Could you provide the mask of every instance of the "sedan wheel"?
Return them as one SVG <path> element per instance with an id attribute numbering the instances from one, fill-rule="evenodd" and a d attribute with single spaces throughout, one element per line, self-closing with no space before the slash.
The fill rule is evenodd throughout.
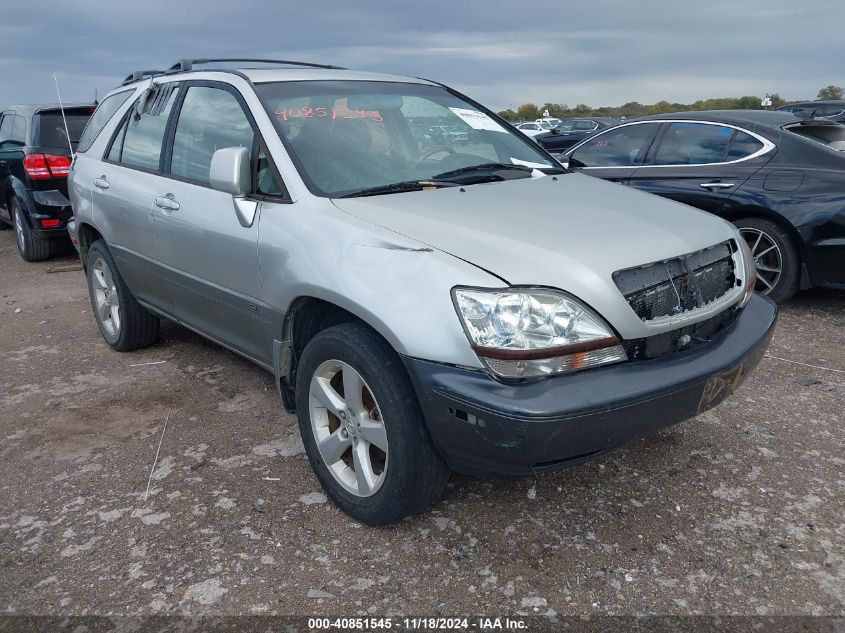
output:
<path id="1" fill-rule="evenodd" d="M 386 432 L 381 411 L 371 390 L 359 372 L 350 365 L 338 360 L 327 360 L 318 366 L 312 377 L 309 390 L 311 427 L 319 453 L 334 479 L 347 491 L 358 497 L 368 497 L 373 495 L 383 486 L 387 473 L 389 451 Z"/>
<path id="2" fill-rule="evenodd" d="M 783 256 L 779 247 L 773 238 L 764 232 L 756 228 L 746 227 L 739 230 L 748 245 L 754 258 L 757 270 L 757 276 L 756 291 L 767 294 L 775 288 L 780 280 L 783 272 Z"/>

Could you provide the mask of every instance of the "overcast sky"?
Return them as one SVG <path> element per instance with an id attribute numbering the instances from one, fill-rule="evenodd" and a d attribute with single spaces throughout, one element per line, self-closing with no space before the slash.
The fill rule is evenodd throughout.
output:
<path id="1" fill-rule="evenodd" d="M 166 67 L 182 57 L 227 56 L 269 56 L 336 64 L 346 67 L 428 77 L 451 85 L 497 110 L 526 102 L 607 105 L 661 100 L 688 102 L 701 98 L 777 92 L 786 99 L 812 98 L 827 84 L 845 85 L 842 60 L 845 0 L 591 0 L 584 2 L 433 0 L 406 2 L 399 0 L 342 1 L 328 0 L 206 0 L 85 0 L 41 1 L 0 0 L 0 108 L 10 103 L 56 101 L 52 73 L 57 73 L 65 100 L 88 100 L 109 90 L 133 69 Z"/>

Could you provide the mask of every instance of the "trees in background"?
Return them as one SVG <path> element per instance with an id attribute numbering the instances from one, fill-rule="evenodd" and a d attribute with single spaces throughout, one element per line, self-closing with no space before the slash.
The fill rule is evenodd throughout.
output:
<path id="1" fill-rule="evenodd" d="M 843 88 L 838 86 L 830 85 L 818 91 L 817 100 L 843 100 Z"/>
<path id="2" fill-rule="evenodd" d="M 509 121 L 528 121 L 543 117 L 543 111 L 548 111 L 551 117 L 559 118 L 593 116 L 598 116 L 619 118 L 624 117 L 628 118 L 632 117 L 672 112 L 723 109 L 761 109 L 761 97 L 753 95 L 740 97 L 714 98 L 696 101 L 690 104 L 673 103 L 665 100 L 649 105 L 641 104 L 637 102 L 629 102 L 619 106 L 593 108 L 582 103 L 572 107 L 565 104 L 545 103 L 541 107 L 530 103 L 521 105 L 516 111 L 510 109 L 499 112 L 499 115 Z M 831 85 L 819 90 L 817 100 L 843 99 L 843 88 Z M 771 110 L 789 103 L 777 93 L 767 95 L 772 101 Z"/>

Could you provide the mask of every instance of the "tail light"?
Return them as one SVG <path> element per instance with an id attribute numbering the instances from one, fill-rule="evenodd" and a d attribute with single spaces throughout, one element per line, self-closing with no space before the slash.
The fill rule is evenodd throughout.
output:
<path id="1" fill-rule="evenodd" d="M 29 154 L 24 159 L 24 167 L 27 174 L 31 179 L 35 180 L 53 178 L 66 178 L 69 174 L 71 163 L 70 157 L 48 154 Z"/>

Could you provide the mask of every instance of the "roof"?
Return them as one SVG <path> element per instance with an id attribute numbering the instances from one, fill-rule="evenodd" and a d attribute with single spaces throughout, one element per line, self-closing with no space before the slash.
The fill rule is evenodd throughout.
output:
<path id="1" fill-rule="evenodd" d="M 314 68 L 302 66 L 268 66 L 255 67 L 255 64 L 210 64 L 195 65 L 191 70 L 151 71 L 140 71 L 146 73 L 155 72 L 155 79 L 185 78 L 204 73 L 230 73 L 234 72 L 247 77 L 252 83 L 263 83 L 281 81 L 367 81 L 394 82 L 434 84 L 434 82 L 419 78 L 391 74 L 349 70 L 341 68 Z M 133 81 L 130 74 L 121 87 L 151 80 L 148 74 Z"/>
<path id="2" fill-rule="evenodd" d="M 57 103 L 49 103 L 45 104 L 24 104 L 12 105 L 1 111 L 14 110 L 16 114 L 23 116 L 30 116 L 42 110 L 58 110 L 61 106 Z M 66 110 L 75 108 L 86 107 L 90 108 L 96 105 L 92 103 L 81 103 L 76 102 L 72 103 L 66 103 L 62 105 Z"/>
<path id="3" fill-rule="evenodd" d="M 793 102 L 779 108 L 777 110 L 788 107 L 801 106 L 828 105 L 845 105 L 845 100 L 821 100 L 817 101 L 807 101 Z"/>
<path id="4" fill-rule="evenodd" d="M 703 120 L 730 123 L 762 124 L 779 127 L 791 123 L 800 122 L 804 120 L 788 112 L 760 110 L 706 110 L 704 111 L 692 111 L 668 113 L 641 117 L 628 120 L 662 120 L 671 119 L 694 120 Z"/>

